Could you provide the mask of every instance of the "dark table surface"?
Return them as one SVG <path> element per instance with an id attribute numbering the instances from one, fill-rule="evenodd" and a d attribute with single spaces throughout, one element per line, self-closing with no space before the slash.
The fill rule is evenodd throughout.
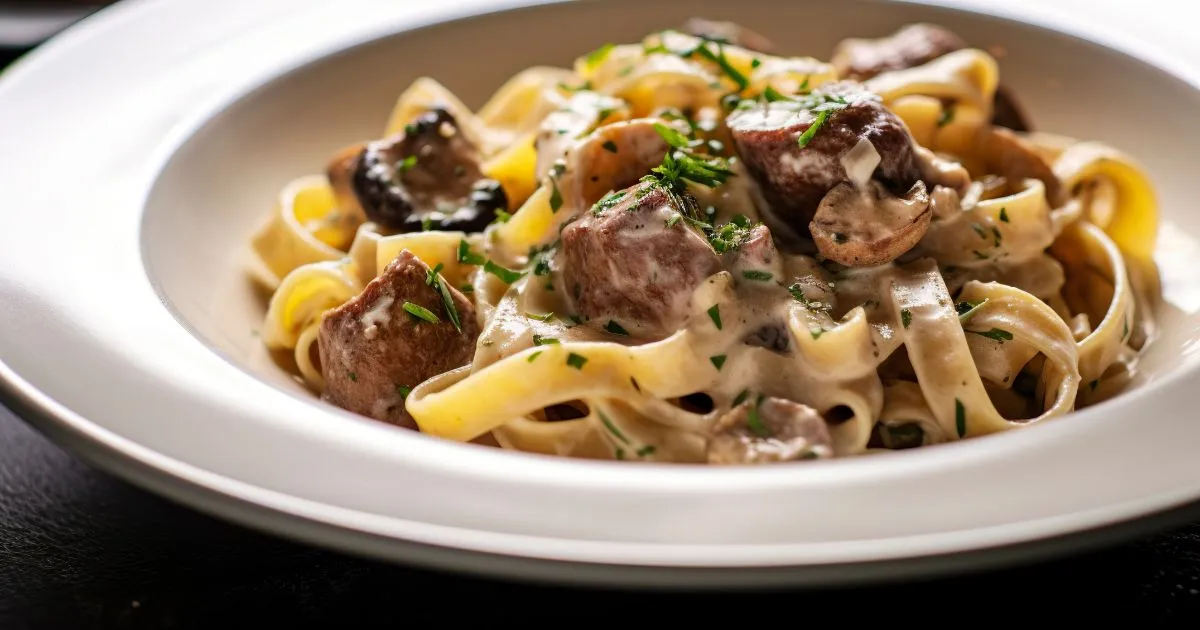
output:
<path id="1" fill-rule="evenodd" d="M 763 617 L 791 620 L 788 625 L 828 613 L 853 621 L 921 619 L 944 613 L 971 625 L 980 620 L 1038 621 L 1051 611 L 1109 621 L 1131 620 L 1139 627 L 1155 627 L 1161 622 L 1196 628 L 1200 617 L 1200 523 L 1087 554 L 987 573 L 869 588 L 726 594 L 649 594 L 536 586 L 455 576 L 364 560 L 277 539 L 211 518 L 151 495 L 92 468 L 51 443 L 0 406 L 0 629 L 392 627 L 503 621 L 560 626 L 595 617 L 607 624 L 635 622 L 680 625 L 729 619 L 752 623 Z M 20 51 L 0 46 L 0 68 Z"/>

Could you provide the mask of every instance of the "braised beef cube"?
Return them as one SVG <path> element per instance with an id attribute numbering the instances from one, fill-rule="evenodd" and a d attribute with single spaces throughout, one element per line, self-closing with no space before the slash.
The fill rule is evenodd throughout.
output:
<path id="1" fill-rule="evenodd" d="M 453 306 L 453 318 L 436 280 L 430 287 L 430 269 L 409 251 L 404 250 L 361 293 L 325 315 L 319 331 L 319 353 L 326 386 L 323 399 L 348 411 L 414 430 L 417 426 L 405 410 L 404 399 L 411 388 L 434 376 L 470 363 L 474 355 L 475 343 L 480 331 L 472 303 L 453 287 L 444 285 Z M 461 331 L 453 323 L 454 316 L 458 319 Z"/>

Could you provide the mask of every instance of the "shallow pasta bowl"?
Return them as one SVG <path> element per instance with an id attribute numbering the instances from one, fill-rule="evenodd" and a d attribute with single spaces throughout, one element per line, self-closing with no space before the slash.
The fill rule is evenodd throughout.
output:
<path id="1" fill-rule="evenodd" d="M 481 10 L 482 2 L 431 10 L 369 3 L 229 3 L 225 12 L 213 2 L 141 3 L 104 12 L 14 68 L 0 83 L 0 157 L 8 191 L 0 242 L 0 388 L 7 402 L 48 434 L 101 465 L 158 492 L 253 526 L 373 556 L 507 575 L 635 584 L 822 583 L 955 568 L 1070 547 L 1060 537 L 1159 513 L 1200 498 L 1199 425 L 1193 422 L 1199 367 L 1193 349 L 1200 336 L 1200 298 L 1191 268 L 1200 222 L 1189 210 L 1193 178 L 1184 148 L 1200 144 L 1200 131 L 1189 123 L 1200 101 L 1195 78 L 1111 48 L 1011 19 L 924 5 L 864 2 L 811 6 L 763 2 L 692 2 L 691 13 L 739 20 L 790 46 L 790 52 L 821 56 L 846 35 L 880 35 L 910 21 L 936 21 L 972 40 L 1005 47 L 1000 76 L 1018 94 L 1039 129 L 1105 141 L 1137 157 L 1158 187 L 1163 223 L 1158 254 L 1167 299 L 1158 316 L 1162 332 L 1143 359 L 1144 382 L 1118 398 L 1036 428 L 909 452 L 781 467 L 711 468 L 571 460 L 513 453 L 402 431 L 323 405 L 265 356 L 255 335 L 265 304 L 245 275 L 249 239 L 285 182 L 318 169 L 344 144 L 376 135 L 397 95 L 420 75 L 436 77 L 475 107 L 508 77 L 530 64 L 561 64 L 604 41 L 634 41 L 681 18 L 673 4 L 640 4 L 636 20 L 604 3 L 553 4 L 430 25 Z M 1114 76 L 1129 94 L 1155 94 L 1155 113 L 1130 124 L 1130 104 L 1113 96 Z"/>

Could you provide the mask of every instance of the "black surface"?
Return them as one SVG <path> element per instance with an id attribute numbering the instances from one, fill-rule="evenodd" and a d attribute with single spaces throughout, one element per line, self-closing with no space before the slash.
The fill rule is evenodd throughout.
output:
<path id="1" fill-rule="evenodd" d="M 979 620 L 1040 623 L 1050 616 L 1132 622 L 1138 627 L 1176 626 L 1195 627 L 1200 619 L 1200 525 L 1192 525 L 1115 548 L 1068 559 L 968 577 L 957 577 L 888 587 L 725 595 L 645 594 L 530 586 L 432 573 L 358 559 L 265 536 L 199 514 L 143 492 L 83 464 L 0 408 L 0 629 L 166 628 L 435 627 L 513 622 L 532 626 L 625 625 L 640 622 L 672 627 L 735 620 L 748 627 L 769 618 L 786 627 L 800 627 L 829 613 L 854 625 L 873 619 L 926 621 L 942 615 L 958 626 L 974 626 Z M 0 49 L 0 66 L 16 54 Z"/>

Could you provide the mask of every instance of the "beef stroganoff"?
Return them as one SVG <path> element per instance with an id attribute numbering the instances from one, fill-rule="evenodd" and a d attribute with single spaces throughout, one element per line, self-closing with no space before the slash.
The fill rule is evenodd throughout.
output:
<path id="1" fill-rule="evenodd" d="M 323 173 L 300 177 L 283 188 L 270 219 L 252 241 L 272 294 L 261 336 L 268 347 L 294 353 L 296 374 L 326 401 L 356 414 L 447 439 L 559 456 L 685 463 L 750 464 L 830 458 L 931 445 L 1031 426 L 1101 401 L 1125 389 L 1150 338 L 1160 281 L 1152 257 L 1158 225 L 1154 190 L 1138 164 L 1113 146 L 1034 131 L 1014 92 L 1001 85 L 996 58 L 935 24 L 912 24 L 880 39 L 846 38 L 823 60 L 782 55 L 777 44 L 737 24 L 695 19 L 635 43 L 601 46 L 567 68 L 533 67 L 513 76 L 476 112 L 432 78 L 421 78 L 401 94 L 382 133 L 333 155 Z"/>

